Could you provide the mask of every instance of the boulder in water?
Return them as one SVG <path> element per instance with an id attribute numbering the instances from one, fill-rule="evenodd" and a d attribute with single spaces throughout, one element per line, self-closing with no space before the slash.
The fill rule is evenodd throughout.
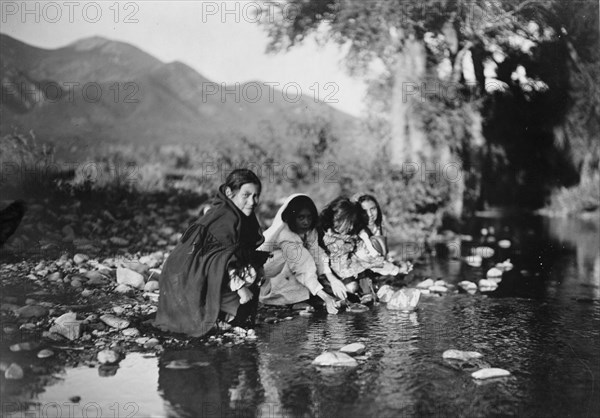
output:
<path id="1" fill-rule="evenodd" d="M 347 354 L 339 352 L 325 352 L 313 360 L 312 364 L 316 366 L 333 367 L 356 367 L 358 364 L 356 360 Z"/>
<path id="2" fill-rule="evenodd" d="M 444 351 L 442 357 L 445 359 L 468 361 L 473 359 L 477 359 L 483 357 L 481 353 L 473 351 L 465 351 L 451 349 Z"/>
<path id="3" fill-rule="evenodd" d="M 472 373 L 471 376 L 476 379 L 480 380 L 493 378 L 510 376 L 511 374 L 510 372 L 504 369 L 498 368 L 484 368 Z"/>
<path id="4" fill-rule="evenodd" d="M 421 292 L 417 289 L 409 288 L 401 289 L 395 292 L 386 306 L 390 309 L 399 310 L 406 312 L 415 310 L 420 300 Z"/>

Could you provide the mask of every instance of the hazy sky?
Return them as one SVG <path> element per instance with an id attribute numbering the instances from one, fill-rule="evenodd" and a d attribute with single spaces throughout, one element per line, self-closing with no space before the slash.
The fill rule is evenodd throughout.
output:
<path id="1" fill-rule="evenodd" d="M 350 77 L 345 73 L 342 60 L 343 53 L 336 44 L 320 48 L 311 40 L 287 53 L 267 55 L 265 51 L 268 39 L 263 28 L 251 21 L 257 5 L 266 5 L 266 1 L 158 1 L 152 0 L 134 1 L 82 1 L 29 2 L 0 0 L 1 20 L 1 31 L 29 44 L 44 48 L 58 48 L 84 37 L 99 36 L 130 43 L 166 62 L 177 60 L 186 63 L 212 81 L 230 83 L 258 80 L 265 82 L 280 83 L 281 87 L 287 83 L 299 83 L 303 97 L 325 99 L 332 105 L 351 114 L 360 115 L 363 110 L 364 84 L 359 80 Z M 269 91 L 265 85 L 265 95 Z"/>

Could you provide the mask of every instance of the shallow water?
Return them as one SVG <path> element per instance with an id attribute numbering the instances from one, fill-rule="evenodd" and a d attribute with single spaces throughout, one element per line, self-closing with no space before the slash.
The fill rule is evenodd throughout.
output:
<path id="1" fill-rule="evenodd" d="M 513 246 L 505 251 L 488 242 L 498 252 L 479 269 L 452 259 L 432 259 L 417 271 L 422 276 L 440 277 L 451 283 L 482 278 L 490 265 L 510 257 L 516 268 L 505 274 L 497 291 L 487 294 L 461 294 L 422 297 L 418 311 L 408 314 L 388 310 L 383 304 L 365 313 L 346 313 L 336 316 L 317 315 L 258 327 L 258 341 L 234 347 L 200 347 L 194 350 L 167 351 L 158 356 L 129 353 L 114 375 L 102 377 L 97 368 L 81 367 L 57 371 L 38 392 L 24 392 L 25 381 L 3 389 L 3 415 L 12 417 L 14 402 L 32 402 L 27 416 L 178 417 L 242 416 L 399 417 L 463 417 L 496 416 L 541 417 L 549 416 L 600 417 L 600 247 L 598 224 L 531 217 L 527 219 L 476 219 L 470 227 L 474 231 L 493 225 L 497 239 L 510 238 Z M 359 366 L 352 369 L 320 369 L 309 364 L 317 355 L 353 342 L 364 342 L 368 353 L 358 358 Z M 484 358 L 466 364 L 442 360 L 442 352 L 450 348 L 479 351 Z M 471 378 L 471 372 L 486 366 L 508 369 L 512 376 L 479 383 Z M 173 359 L 187 359 L 200 365 L 186 371 L 164 368 Z M 477 242 L 461 242 L 460 253 L 465 256 Z M 68 400 L 75 395 L 82 397 L 78 404 Z"/>

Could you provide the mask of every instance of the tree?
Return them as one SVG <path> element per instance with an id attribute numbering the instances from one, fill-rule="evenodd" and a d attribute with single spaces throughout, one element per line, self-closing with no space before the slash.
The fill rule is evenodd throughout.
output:
<path id="1" fill-rule="evenodd" d="M 390 126 L 389 150 L 388 154 L 392 162 L 416 162 L 425 168 L 430 162 L 442 167 L 455 158 L 463 160 L 464 152 L 483 144 L 481 132 L 480 96 L 485 93 L 486 83 L 484 68 L 486 62 L 505 54 L 501 49 L 512 46 L 508 40 L 518 31 L 525 40 L 529 35 L 526 21 L 520 14 L 537 1 L 530 0 L 522 2 L 510 0 L 502 1 L 426 0 L 418 3 L 404 0 L 290 0 L 265 19 L 271 41 L 269 51 L 279 51 L 293 46 L 312 33 L 322 42 L 333 41 L 348 47 L 346 62 L 351 73 L 364 75 L 379 67 L 370 93 L 384 104 Z M 462 182 L 455 185 L 453 211 L 459 217 L 462 211 L 462 195 L 465 188 Z M 451 115 L 438 128 L 447 132 L 441 134 L 430 131 L 432 110 L 439 116 Z M 458 119 L 466 128 L 458 139 L 450 128 Z"/>

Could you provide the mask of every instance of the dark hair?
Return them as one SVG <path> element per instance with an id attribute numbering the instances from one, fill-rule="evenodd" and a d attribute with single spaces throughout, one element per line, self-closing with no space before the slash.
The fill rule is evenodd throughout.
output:
<path id="1" fill-rule="evenodd" d="M 359 197 L 358 201 L 361 205 L 363 202 L 370 201 L 374 203 L 377 209 L 378 213 L 377 217 L 375 220 L 375 224 L 377 227 L 381 227 L 381 226 L 383 219 L 382 211 L 378 202 L 373 195 L 366 194 Z"/>
<path id="2" fill-rule="evenodd" d="M 296 233 L 296 223 L 294 221 L 298 214 L 303 209 L 308 209 L 312 217 L 312 222 L 310 229 L 316 228 L 318 223 L 319 217 L 317 209 L 311 198 L 305 195 L 301 195 L 293 198 L 288 204 L 288 205 L 282 214 L 282 219 L 288 226 L 292 232 Z"/>
<path id="3" fill-rule="evenodd" d="M 344 197 L 339 197 L 334 200 L 321 212 L 320 221 L 323 231 L 334 228 L 334 222 L 337 220 L 345 220 L 351 223 L 352 227 L 348 234 L 355 235 L 366 227 L 365 216 L 365 212 L 362 208 L 359 203 L 355 203 Z"/>
<path id="4" fill-rule="evenodd" d="M 240 190 L 243 185 L 249 183 L 254 184 L 258 186 L 258 191 L 260 194 L 262 187 L 261 181 L 255 173 L 248 169 L 234 169 L 227 177 L 224 186 L 230 188 L 234 195 Z"/>

